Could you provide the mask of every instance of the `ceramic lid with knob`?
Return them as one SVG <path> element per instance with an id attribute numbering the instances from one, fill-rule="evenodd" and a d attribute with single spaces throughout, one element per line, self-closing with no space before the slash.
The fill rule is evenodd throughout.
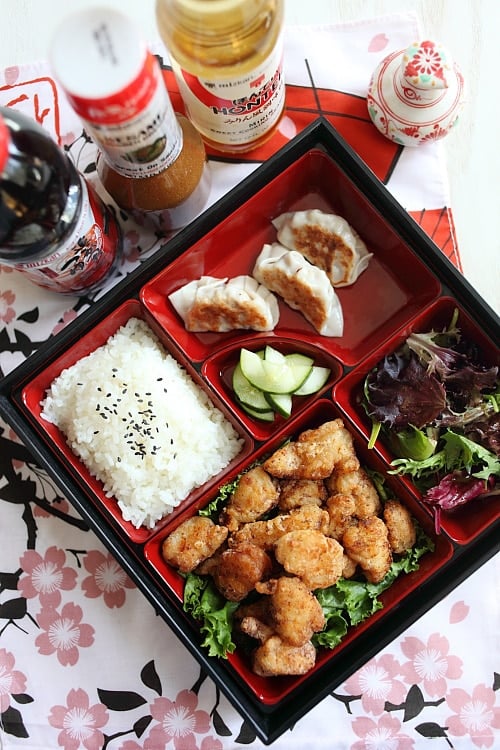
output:
<path id="1" fill-rule="evenodd" d="M 407 49 L 394 52 L 382 60 L 373 73 L 369 86 L 367 97 L 368 111 L 374 124 L 384 136 L 404 146 L 414 146 L 442 138 L 447 135 L 456 122 L 463 105 L 464 81 L 458 66 L 452 61 L 446 48 L 438 43 L 427 40 L 413 43 Z"/>

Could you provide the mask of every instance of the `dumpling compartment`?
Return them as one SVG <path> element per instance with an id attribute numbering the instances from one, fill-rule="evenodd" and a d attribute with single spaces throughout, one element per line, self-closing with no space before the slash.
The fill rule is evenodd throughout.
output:
<path id="1" fill-rule="evenodd" d="M 317 210 L 340 217 L 348 224 L 364 244 L 369 257 L 368 263 L 357 257 L 363 269 L 358 268 L 355 282 L 334 289 L 341 307 L 344 324 L 342 336 L 322 336 L 300 311 L 293 309 L 279 297 L 279 319 L 271 335 L 294 337 L 327 350 L 347 366 L 353 366 L 375 349 L 438 295 L 441 287 L 437 278 L 393 226 L 390 216 L 382 216 L 369 199 L 333 159 L 320 149 L 314 148 L 303 155 L 206 234 L 141 289 L 141 301 L 158 324 L 170 334 L 189 361 L 201 362 L 219 348 L 233 344 L 252 331 L 238 329 L 222 332 L 190 332 L 168 297 L 187 285 L 206 277 L 217 279 L 232 279 L 243 275 L 252 276 L 256 260 L 265 244 L 277 242 L 277 229 L 272 222 L 286 213 Z"/>

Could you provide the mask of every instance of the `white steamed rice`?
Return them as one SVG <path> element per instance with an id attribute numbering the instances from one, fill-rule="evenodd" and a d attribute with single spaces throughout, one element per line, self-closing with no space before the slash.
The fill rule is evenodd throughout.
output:
<path id="1" fill-rule="evenodd" d="M 125 519 L 136 527 L 145 526 L 150 528 L 183 500 L 193 490 L 221 471 L 240 452 L 243 442 L 230 423 L 169 353 L 165 351 L 146 323 L 133 317 L 102 346 L 61 373 L 52 383 L 42 404 L 42 417 L 59 427 L 74 452 L 84 463 L 92 474 L 103 482 L 106 495 L 115 497 Z"/>

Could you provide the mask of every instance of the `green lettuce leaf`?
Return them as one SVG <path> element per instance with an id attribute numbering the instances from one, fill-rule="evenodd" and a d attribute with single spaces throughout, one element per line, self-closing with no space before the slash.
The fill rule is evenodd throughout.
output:
<path id="1" fill-rule="evenodd" d="M 194 619 L 200 622 L 200 631 L 205 636 L 202 646 L 208 649 L 209 656 L 218 656 L 224 658 L 235 650 L 236 646 L 232 639 L 232 616 L 240 603 L 225 600 L 212 583 L 210 579 L 200 576 L 194 573 L 189 573 L 186 577 L 185 583 L 183 608 L 185 612 L 192 615 Z"/>
<path id="2" fill-rule="evenodd" d="M 389 474 L 407 474 L 417 479 L 431 471 L 435 472 L 441 469 L 448 471 L 458 471 L 463 470 L 475 477 L 487 480 L 491 475 L 500 476 L 500 459 L 491 452 L 477 443 L 448 429 L 442 436 L 443 448 L 426 459 L 420 461 L 411 459 L 394 459 L 391 464 L 394 468 Z"/>

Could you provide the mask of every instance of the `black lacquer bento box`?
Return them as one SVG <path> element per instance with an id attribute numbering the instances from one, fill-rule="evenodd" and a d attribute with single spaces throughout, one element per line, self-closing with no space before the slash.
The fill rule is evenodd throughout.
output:
<path id="1" fill-rule="evenodd" d="M 270 744 L 331 691 L 499 550 L 500 502 L 493 498 L 477 506 L 471 504 L 441 518 L 441 533 L 435 532 L 433 515 L 410 482 L 387 473 L 392 456 L 384 444 L 367 449 L 370 425 L 358 399 L 367 372 L 386 354 L 396 349 L 411 332 L 446 325 L 456 308 L 466 335 L 479 347 L 488 366 L 498 365 L 499 319 L 325 119 L 319 119 L 167 244 L 0 383 L 0 410 L 37 459 L 118 560 L 166 622 L 265 743 Z M 219 487 L 291 437 L 340 416 L 351 433 L 361 463 L 383 475 L 434 543 L 434 551 L 425 555 L 418 570 L 399 579 L 382 596 L 383 608 L 350 631 L 337 649 L 321 651 L 314 669 L 300 677 L 261 677 L 252 673 L 245 654 L 236 650 L 227 661 L 206 655 L 197 623 L 184 613 L 182 606 L 183 579 L 162 559 L 161 545 L 168 532 L 211 500 Z M 102 488 L 70 450 L 58 429 L 41 418 L 40 403 L 48 386 L 61 371 L 102 344 L 132 316 L 145 320 L 167 349 L 220 408 L 242 438 L 243 450 L 221 474 L 191 493 L 171 515 L 158 522 L 154 529 L 137 528 L 122 518 L 114 498 L 105 497 Z M 300 314 L 283 305 L 278 326 L 270 333 L 188 333 L 167 298 L 170 292 L 200 275 L 227 276 L 249 273 L 263 243 L 274 241 L 272 219 L 282 212 L 316 208 L 341 215 L 360 233 L 373 257 L 367 269 L 352 286 L 337 290 L 344 311 L 344 336 L 337 338 L 320 337 Z M 271 423 L 256 420 L 236 404 L 229 382 L 241 347 L 257 350 L 268 344 L 286 352 L 298 351 L 312 356 L 317 364 L 330 368 L 330 378 L 317 394 L 300 399 L 289 419 L 278 417 Z"/>

